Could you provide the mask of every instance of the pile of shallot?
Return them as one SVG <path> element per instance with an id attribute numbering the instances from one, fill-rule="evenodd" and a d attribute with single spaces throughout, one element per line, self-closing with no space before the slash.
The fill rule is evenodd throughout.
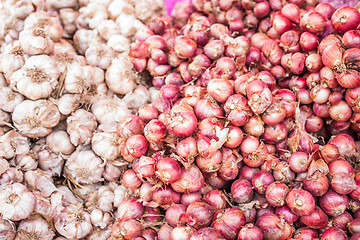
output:
<path id="1" fill-rule="evenodd" d="M 164 3 L 160 0 L 10 0 L 1 2 L 0 20 L 0 234 L 4 239 L 189 240 L 225 239 L 230 240 L 321 239 L 360 240 L 360 15 L 357 7 L 340 7 L 315 0 L 198 0 L 178 3 L 168 17 L 164 11 Z"/>

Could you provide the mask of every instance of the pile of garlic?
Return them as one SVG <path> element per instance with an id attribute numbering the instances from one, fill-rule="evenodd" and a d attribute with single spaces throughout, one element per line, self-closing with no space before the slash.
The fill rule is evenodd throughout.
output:
<path id="1" fill-rule="evenodd" d="M 137 112 L 140 107 L 156 99 L 159 92 L 153 88 L 146 88 L 148 76 L 137 74 L 127 56 L 131 41 L 140 36 L 146 36 L 149 30 L 145 25 L 152 17 L 165 15 L 163 0 L 1 0 L 0 5 L 0 215 L 0 235 L 8 239 L 111 239 L 111 227 L 116 217 L 116 209 L 123 200 L 135 194 L 120 184 L 121 174 L 130 166 L 120 155 L 121 138 L 116 133 L 117 123 L 130 114 Z"/>

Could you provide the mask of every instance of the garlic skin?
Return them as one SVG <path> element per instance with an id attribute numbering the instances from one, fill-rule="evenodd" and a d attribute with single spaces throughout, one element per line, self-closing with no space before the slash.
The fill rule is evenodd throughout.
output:
<path id="1" fill-rule="evenodd" d="M 69 92 L 70 93 L 74 93 L 78 94 L 87 92 L 90 88 L 92 83 L 92 77 L 90 69 L 86 67 L 81 66 L 79 63 L 75 62 L 68 67 L 68 69 L 65 80 L 64 86 L 65 90 Z"/>
<path id="2" fill-rule="evenodd" d="M 112 48 L 115 52 L 120 53 L 126 54 L 129 52 L 131 43 L 129 39 L 119 34 L 115 34 L 117 35 L 112 35 L 108 40 L 107 45 Z"/>
<path id="3" fill-rule="evenodd" d="M 94 228 L 91 234 L 87 236 L 86 240 L 114 240 L 116 239 L 112 239 L 111 234 L 112 231 L 111 226 L 108 226 L 104 229 L 103 229 L 99 227 L 94 227 Z"/>
<path id="4" fill-rule="evenodd" d="M 78 108 L 80 100 L 80 96 L 76 94 L 64 94 L 58 99 L 51 100 L 56 104 L 58 108 L 60 113 L 64 115 L 68 115 L 75 111 Z"/>
<path id="5" fill-rule="evenodd" d="M 22 171 L 17 169 L 13 167 L 12 167 L 8 169 L 1 175 L 0 180 L 0 185 L 7 184 L 15 182 L 22 182 L 23 180 L 23 173 Z"/>
<path id="6" fill-rule="evenodd" d="M 25 154 L 29 153 L 30 149 L 30 144 L 29 139 L 25 137 L 20 134 L 15 130 L 12 130 L 1 136 L 0 137 L 0 157 L 5 157 L 3 158 L 9 159 L 13 158 L 17 154 Z"/>
<path id="7" fill-rule="evenodd" d="M 30 219 L 22 220 L 19 225 L 17 230 L 17 234 L 15 238 L 15 240 L 19 240 L 28 239 L 31 235 L 31 239 L 51 240 L 55 237 L 55 233 L 53 232 L 49 226 L 49 225 L 44 219 L 40 218 L 35 218 L 37 219 Z"/>
<path id="8" fill-rule="evenodd" d="M 135 11 L 133 6 L 129 3 L 127 1 L 121 0 L 113 0 L 109 5 L 107 11 L 108 9 L 109 17 L 112 19 L 116 19 L 118 16 L 123 15 L 133 15 Z"/>
<path id="9" fill-rule="evenodd" d="M 25 155 L 17 155 L 13 162 L 14 166 L 15 166 L 23 171 L 28 171 L 37 169 L 38 163 L 36 160 L 36 156 L 32 153 L 31 152 Z"/>
<path id="10" fill-rule="evenodd" d="M 89 64 L 93 66 L 102 68 L 103 69 L 107 69 L 110 65 L 115 56 L 115 52 L 108 46 L 105 44 L 101 44 L 97 43 L 99 44 L 91 44 L 87 50 L 85 52 L 85 56 L 88 63 Z"/>
<path id="11" fill-rule="evenodd" d="M 135 0 L 137 1 L 132 0 L 135 8 L 135 14 L 136 18 L 144 22 L 146 22 L 150 20 L 154 15 L 154 13 L 157 15 L 164 14 L 164 1 L 160 0 Z"/>
<path id="12" fill-rule="evenodd" d="M 24 97 L 20 94 L 11 90 L 9 87 L 2 87 L 0 90 L 0 109 L 4 111 L 12 113 L 17 104 L 20 104 L 24 99 Z"/>
<path id="13" fill-rule="evenodd" d="M 86 7 L 83 7 L 79 9 L 80 15 L 84 15 L 86 16 L 85 18 L 89 28 L 94 29 L 103 21 L 107 19 L 108 17 L 106 6 L 102 5 L 103 4 L 98 4 L 94 2 L 90 2 Z"/>
<path id="14" fill-rule="evenodd" d="M 61 153 L 67 155 L 71 154 L 75 149 L 74 145 L 70 142 L 70 138 L 67 132 L 58 130 L 57 130 L 55 131 L 54 131 L 46 137 L 46 143 L 49 147 L 54 153 Z"/>
<path id="15" fill-rule="evenodd" d="M 105 79 L 106 83 L 110 90 L 118 94 L 126 94 L 134 90 L 136 84 L 134 80 L 136 75 L 132 64 L 128 58 L 123 58 L 121 59 L 117 58 L 115 59 L 114 59 L 109 67 L 106 72 Z"/>
<path id="16" fill-rule="evenodd" d="M 93 135 L 91 146 L 92 146 L 92 150 L 99 156 L 105 160 L 114 160 L 120 156 L 121 148 L 120 142 L 121 143 L 119 135 L 115 132 L 98 132 Z"/>
<path id="17" fill-rule="evenodd" d="M 111 98 L 109 97 L 104 97 L 96 99 L 94 99 L 94 102 L 91 107 L 91 110 L 100 124 L 111 124 L 115 122 L 119 122 L 123 117 L 128 115 L 131 113 L 124 102 L 115 96 Z"/>
<path id="18" fill-rule="evenodd" d="M 33 191 L 33 195 L 34 194 L 36 198 L 36 202 L 34 212 L 41 214 L 43 216 L 48 216 L 53 217 L 54 215 L 54 210 L 49 199 L 44 197 L 39 191 Z"/>
<path id="19" fill-rule="evenodd" d="M 32 56 L 27 60 L 22 68 L 13 73 L 10 79 L 10 85 L 13 89 L 17 89 L 20 93 L 32 100 L 37 100 L 41 98 L 45 98 L 49 97 L 51 93 L 56 86 L 58 82 L 57 81 L 60 73 L 57 68 L 57 65 L 54 59 L 46 55 L 40 55 L 36 56 Z"/>
<path id="20" fill-rule="evenodd" d="M 34 170 L 36 171 L 29 171 L 25 172 L 24 176 L 25 182 L 29 189 L 32 190 L 39 190 L 44 197 L 49 197 L 53 192 L 57 191 L 57 189 L 54 184 L 53 181 L 52 174 L 49 172 L 43 171 L 39 169 Z"/>
<path id="21" fill-rule="evenodd" d="M 53 42 L 57 42 L 61 39 L 63 30 L 60 22 L 57 17 L 52 17 L 44 11 L 37 11 L 32 13 L 25 19 L 24 24 L 24 29 L 29 29 L 40 28 L 44 30 Z"/>
<path id="22" fill-rule="evenodd" d="M 4 218 L 13 221 L 17 221 L 28 218 L 33 211 L 35 207 L 36 198 L 32 192 L 29 192 L 27 188 L 23 184 L 19 183 L 14 183 L 3 187 L 0 191 L 0 212 Z"/>
<path id="23" fill-rule="evenodd" d="M 53 52 L 54 47 L 54 43 L 43 29 L 39 28 L 35 28 L 33 29 L 28 29 L 21 31 L 19 35 L 19 39 L 21 46 L 25 53 L 29 54 L 30 55 L 49 54 Z"/>
<path id="24" fill-rule="evenodd" d="M 54 50 L 52 54 L 50 56 L 56 61 L 59 72 L 63 74 L 67 71 L 68 66 L 73 63 L 76 62 L 83 66 L 84 65 L 86 64 L 86 61 L 83 56 L 79 55 L 77 55 L 76 51 L 72 45 L 67 41 L 63 39 L 59 40 L 61 41 L 55 43 L 54 46 Z"/>
<path id="25" fill-rule="evenodd" d="M 93 228 L 90 219 L 90 215 L 83 209 L 81 204 L 77 205 L 70 204 L 63 209 L 59 214 L 55 216 L 54 225 L 57 231 L 63 236 L 70 239 L 79 239 L 84 237 L 91 232 Z"/>
<path id="26" fill-rule="evenodd" d="M 108 224 L 109 226 L 110 220 L 111 222 L 111 217 L 110 213 L 106 212 L 104 213 L 99 209 L 94 208 L 90 213 L 91 220 L 92 224 L 96 227 L 101 227 L 99 228 L 104 229 Z"/>
<path id="27" fill-rule="evenodd" d="M 11 116 L 10 113 L 4 111 L 0 109 L 0 127 L 4 126 L 8 126 L 8 124 L 9 124 L 11 120 Z M 1 133 L 0 136 L 2 135 Z M 1 146 L 1 142 L 0 145 Z M 0 151 L 1 153 L 1 150 Z M 1 149 L 1 147 L 0 148 Z"/>
<path id="28" fill-rule="evenodd" d="M 80 54 L 84 55 L 86 51 L 91 43 L 95 39 L 97 34 L 94 31 L 86 29 L 80 29 L 76 31 L 73 37 L 73 40 L 76 48 L 79 52 Z"/>
<path id="29" fill-rule="evenodd" d="M 2 6 L 6 9 L 10 10 L 10 15 L 15 17 L 18 18 L 22 19 L 29 15 L 29 14 L 35 10 L 30 0 L 9 0 L 3 2 L 4 6 Z"/>
<path id="30" fill-rule="evenodd" d="M 121 35 L 122 35 L 129 38 L 131 40 L 135 40 L 133 39 L 135 35 L 140 29 L 145 28 L 145 25 L 140 21 L 133 15 L 120 14 L 116 19 L 116 22 L 119 26 L 121 31 Z"/>
<path id="31" fill-rule="evenodd" d="M 118 34 L 120 33 L 120 29 L 118 25 L 112 20 L 104 20 L 98 25 L 96 29 L 102 38 L 103 38 L 107 41 L 114 35 Z"/>
<path id="32" fill-rule="evenodd" d="M 93 131 L 95 130 L 97 126 L 97 122 L 95 116 L 91 113 L 83 109 L 77 109 L 72 115 L 67 118 L 67 132 L 70 136 L 70 140 L 71 142 L 74 146 L 78 146 L 80 144 L 86 145 L 90 143 L 93 135 Z"/>
<path id="33" fill-rule="evenodd" d="M 14 72 L 22 67 L 25 63 L 24 52 L 21 46 L 19 41 L 15 41 L 10 43 L 12 44 L 7 45 L 0 57 L 0 66 L 1 72 L 3 72 L 7 78 L 11 78 L 10 77 L 13 73 Z"/>
<path id="34" fill-rule="evenodd" d="M 72 8 L 61 8 L 59 11 L 59 16 L 63 26 L 63 36 L 70 39 L 77 29 L 76 24 L 75 26 L 75 21 L 78 16 L 78 12 L 76 11 Z M 51 0 L 53 1 L 64 2 L 66 1 L 58 0 Z"/>
<path id="35" fill-rule="evenodd" d="M 118 180 L 119 180 L 120 176 L 122 175 L 124 171 L 122 167 L 115 166 L 114 164 L 107 162 L 105 168 L 103 175 L 104 179 L 109 182 L 114 182 Z"/>
<path id="36" fill-rule="evenodd" d="M 96 183 L 103 180 L 102 175 L 104 168 L 104 164 L 101 158 L 97 157 L 92 150 L 80 150 L 79 146 L 76 151 L 70 155 L 69 159 L 65 163 L 64 171 L 65 175 L 71 175 L 75 181 L 81 184 L 89 184 Z"/>
<path id="37" fill-rule="evenodd" d="M 10 167 L 9 164 L 9 162 L 4 159 L 5 158 L 0 157 L 0 175 L 7 171 Z"/>
<path id="38" fill-rule="evenodd" d="M 15 237 L 16 233 L 15 224 L 11 224 L 13 223 L 7 220 L 2 219 L 4 218 L 0 218 L 0 237 L 5 240 L 13 240 Z"/>
<path id="39" fill-rule="evenodd" d="M 78 1 L 76 0 L 47 0 L 48 5 L 56 9 L 70 8 L 74 8 L 77 7 L 78 3 Z"/>
<path id="40" fill-rule="evenodd" d="M 53 153 L 50 149 L 43 147 L 39 145 L 35 145 L 34 148 L 33 148 L 37 155 L 38 160 L 38 164 L 41 170 L 52 172 L 51 173 L 55 176 L 59 176 L 61 175 L 64 163 L 64 158 L 60 155 Z"/>
<path id="41" fill-rule="evenodd" d="M 16 106 L 13 113 L 12 118 L 14 124 L 21 134 L 30 138 L 37 138 L 46 136 L 52 132 L 52 127 L 54 127 L 59 123 L 60 119 L 60 114 L 55 104 L 50 101 L 46 100 L 36 100 L 38 101 L 25 100 Z"/>
<path id="42" fill-rule="evenodd" d="M 98 209 L 104 212 L 111 212 L 113 209 L 114 195 L 115 197 L 114 193 L 109 186 L 102 186 L 96 191 L 95 191 L 93 195 L 90 195 L 85 204 L 86 207 L 91 210 L 96 209 Z"/>
<path id="43" fill-rule="evenodd" d="M 150 94 L 146 87 L 141 85 L 139 85 L 131 92 L 130 92 L 124 96 L 123 101 L 127 104 L 128 108 L 138 111 L 140 107 L 144 106 L 146 104 L 150 101 Z"/>

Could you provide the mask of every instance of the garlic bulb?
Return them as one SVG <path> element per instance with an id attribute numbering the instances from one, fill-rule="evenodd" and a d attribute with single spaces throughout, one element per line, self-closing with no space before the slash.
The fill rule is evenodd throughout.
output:
<path id="1" fill-rule="evenodd" d="M 111 233 L 112 231 L 111 226 L 108 226 L 104 229 L 99 228 L 101 227 L 94 227 L 94 228 L 91 234 L 87 236 L 87 240 L 116 240 L 111 237 Z"/>
<path id="2" fill-rule="evenodd" d="M 63 209 L 59 214 L 55 216 L 54 223 L 56 230 L 63 236 L 70 239 L 79 239 L 84 237 L 91 232 L 93 228 L 90 219 L 90 215 L 83 208 L 81 204 L 76 205 L 70 204 Z"/>
<path id="3" fill-rule="evenodd" d="M 1 136 L 0 137 L 0 157 L 3 157 L 7 159 L 13 158 L 16 154 L 27 154 L 30 150 L 30 146 L 29 139 L 23 136 L 14 130 L 12 130 Z"/>
<path id="4" fill-rule="evenodd" d="M 50 6 L 57 9 L 69 8 L 73 8 L 77 7 L 78 3 L 77 0 L 47 0 L 47 2 L 49 5 Z"/>
<path id="5" fill-rule="evenodd" d="M 86 7 L 83 7 L 79 9 L 80 15 L 85 15 L 86 17 L 86 21 L 88 24 L 89 28 L 94 29 L 103 21 L 107 19 L 108 17 L 106 6 L 102 5 L 103 4 L 98 4 L 94 2 L 90 2 Z"/>
<path id="6" fill-rule="evenodd" d="M 19 183 L 14 183 L 3 187 L 0 191 L 0 212 L 4 218 L 14 221 L 17 221 L 28 218 L 33 211 L 35 207 L 36 198 L 33 193 L 29 192 L 27 188 L 23 184 Z"/>
<path id="7" fill-rule="evenodd" d="M 129 3 L 127 1 L 121 0 L 113 0 L 109 5 L 107 10 L 108 10 L 110 18 L 112 19 L 116 19 L 118 16 L 123 15 L 133 15 L 135 11 L 133 6 Z"/>
<path id="8" fill-rule="evenodd" d="M 108 97 L 104 97 L 100 98 L 95 101 L 94 102 L 91 107 L 92 113 L 93 113 L 100 124 L 111 124 L 115 122 L 119 122 L 123 117 L 130 114 L 131 113 L 124 102 L 116 97 L 115 95 L 113 98 Z"/>
<path id="9" fill-rule="evenodd" d="M 37 218 L 35 219 L 30 219 L 22 220 L 19 225 L 17 230 L 17 234 L 15 238 L 15 240 L 31 239 L 52 240 L 55 236 L 55 234 L 50 227 L 48 223 L 42 218 Z"/>
<path id="10" fill-rule="evenodd" d="M 44 216 L 54 216 L 54 210 L 49 199 L 44 197 L 39 191 L 33 191 L 33 195 L 34 194 L 36 198 L 36 202 L 34 212 L 38 213 Z"/>
<path id="11" fill-rule="evenodd" d="M 76 24 L 75 26 L 75 21 L 78 16 L 78 12 L 76 11 L 72 8 L 61 8 L 59 11 L 59 16 L 62 23 L 64 32 L 63 33 L 64 37 L 69 38 L 74 34 L 77 29 Z M 54 1 L 60 2 L 64 2 L 66 1 L 58 0 L 51 0 Z M 74 0 L 75 2 L 77 1 L 75 0 Z"/>
<path id="12" fill-rule="evenodd" d="M 52 101 L 56 104 L 58 108 L 60 113 L 64 115 L 68 115 L 70 114 L 78 108 L 80 100 L 80 96 L 76 94 L 63 94 L 59 99 L 53 100 Z"/>
<path id="13" fill-rule="evenodd" d="M 41 28 L 46 32 L 52 41 L 56 42 L 60 40 L 61 39 L 63 30 L 61 24 L 58 19 L 59 18 L 53 17 L 52 17 L 44 11 L 37 11 L 32 13 L 25 19 L 24 24 L 24 29 L 28 29 Z"/>
<path id="14" fill-rule="evenodd" d="M 130 49 L 130 47 L 131 43 L 129 39 L 119 34 L 115 34 L 117 35 L 112 35 L 108 40 L 107 45 L 113 49 L 115 51 L 119 53 L 122 53 L 127 54 Z"/>
<path id="15" fill-rule="evenodd" d="M 119 26 L 121 31 L 121 35 L 125 36 L 131 39 L 134 37 L 134 36 L 140 29 L 145 27 L 146 26 L 133 15 L 120 14 L 116 19 L 116 22 Z"/>
<path id="16" fill-rule="evenodd" d="M 79 146 L 76 151 L 70 155 L 69 159 L 65 162 L 64 173 L 73 177 L 75 181 L 81 184 L 87 184 L 96 183 L 103 180 L 102 175 L 104 168 L 104 164 L 102 160 L 98 157 L 95 154 L 92 150 L 80 150 Z"/>
<path id="17" fill-rule="evenodd" d="M 24 176 L 26 185 L 32 190 L 36 190 L 40 191 L 42 195 L 46 197 L 50 196 L 53 192 L 57 191 L 57 189 L 54 184 L 53 181 L 52 174 L 49 172 L 43 171 L 39 169 L 36 169 L 36 171 L 29 171 L 25 172 Z"/>
<path id="18" fill-rule="evenodd" d="M 59 74 L 55 60 L 50 57 L 46 55 L 40 55 L 36 56 L 32 56 L 27 60 L 22 68 L 13 73 L 10 79 L 10 86 L 16 89 L 21 93 L 32 100 L 37 100 L 41 98 L 45 98 L 49 97 L 52 91 L 56 86 L 58 82 L 57 81 Z"/>
<path id="19" fill-rule="evenodd" d="M 111 163 L 107 162 L 105 168 L 103 175 L 103 176 L 106 181 L 113 182 L 117 181 L 123 173 L 124 171 L 122 167 L 120 167 L 116 166 Z"/>
<path id="20" fill-rule="evenodd" d="M 36 152 L 40 169 L 44 170 L 45 171 L 49 171 L 55 176 L 60 176 L 61 174 L 64 163 L 64 159 L 62 156 L 52 152 L 52 151 L 46 148 L 44 148 L 38 147 L 38 151 L 37 149 Z"/>
<path id="21" fill-rule="evenodd" d="M 24 97 L 20 94 L 13 91 L 8 87 L 2 87 L 0 90 L 0 109 L 7 112 L 13 112 L 17 104 L 21 103 L 24 99 Z"/>
<path id="22" fill-rule="evenodd" d="M 4 111 L 0 109 L 0 127 L 4 126 L 9 124 L 11 120 L 11 116 L 10 113 Z M 0 136 L 2 135 L 1 133 Z M 1 146 L 1 142 L 0 145 Z M 1 153 L 1 150 L 0 151 Z M 1 147 L 0 148 L 1 149 Z"/>
<path id="23" fill-rule="evenodd" d="M 120 30 L 118 25 L 112 20 L 104 20 L 96 28 L 101 37 L 108 41 L 112 36 L 120 33 Z"/>
<path id="24" fill-rule="evenodd" d="M 5 158 L 0 157 L 0 175 L 7 171 L 9 168 L 9 162 L 4 159 Z"/>
<path id="25" fill-rule="evenodd" d="M 99 44 L 91 44 L 87 50 L 85 52 L 85 56 L 88 63 L 89 64 L 93 66 L 99 67 L 103 69 L 107 69 L 110 65 L 115 56 L 115 52 L 108 46 L 105 44 L 101 44 L 97 43 Z"/>
<path id="26" fill-rule="evenodd" d="M 14 72 L 22 67 L 25 63 L 24 52 L 21 46 L 19 41 L 17 40 L 8 45 L 3 52 L 0 57 L 0 68 L 3 73 L 9 78 L 12 74 Z"/>
<path id="27" fill-rule="evenodd" d="M 106 83 L 110 90 L 118 94 L 126 94 L 134 90 L 136 84 L 134 80 L 136 74 L 133 68 L 132 64 L 128 58 L 123 58 L 121 59 L 117 58 L 115 59 L 114 59 L 109 67 L 106 72 L 106 76 L 105 77 Z"/>
<path id="28" fill-rule="evenodd" d="M 160 0 L 135 0 L 137 1 L 133 1 L 135 9 L 135 17 L 144 22 L 150 21 L 149 20 L 155 15 L 153 14 L 159 15 L 164 14 L 164 1 Z"/>
<path id="29" fill-rule="evenodd" d="M 63 39 L 59 40 L 61 41 L 55 43 L 54 46 L 54 50 L 51 56 L 56 62 L 58 67 L 59 72 L 64 73 L 65 73 L 69 65 L 75 62 L 79 63 L 81 65 L 85 65 L 86 61 L 83 56 L 77 55 L 76 51 L 72 45 L 67 41 Z"/>
<path id="30" fill-rule="evenodd" d="M 139 108 L 143 106 L 150 101 L 150 94 L 146 87 L 141 85 L 139 85 L 131 92 L 130 92 L 124 96 L 123 101 L 127 104 L 128 108 L 133 109 L 137 111 Z"/>
<path id="31" fill-rule="evenodd" d="M 85 54 L 85 53 L 92 41 L 93 41 L 96 39 L 97 35 L 94 31 L 86 29 L 80 29 L 76 31 L 73 37 L 73 40 L 76 48 L 79 52 L 81 54 Z"/>
<path id="32" fill-rule="evenodd" d="M 60 114 L 55 104 L 50 101 L 46 100 L 36 100 L 38 101 L 25 100 L 16 106 L 13 113 L 12 118 L 13 122 L 15 126 L 19 131 L 23 135 L 32 138 L 44 137 L 52 132 L 52 127 L 54 127 L 59 123 L 60 119 Z"/>
<path id="33" fill-rule="evenodd" d="M 120 156 L 121 147 L 120 143 L 121 143 L 119 135 L 115 132 L 98 132 L 93 135 L 92 142 L 92 149 L 97 155 L 106 160 L 114 160 Z"/>
<path id="34" fill-rule="evenodd" d="M 93 133 L 97 126 L 97 122 L 95 116 L 91 113 L 83 109 L 77 109 L 72 115 L 67 118 L 67 131 L 70 136 L 70 140 L 73 145 L 78 146 L 79 144 L 83 144 L 85 145 L 90 144 Z"/>
<path id="35" fill-rule="evenodd" d="M 116 208 L 120 205 L 121 202 L 127 199 L 131 196 L 131 190 L 128 189 L 122 185 L 118 185 L 114 190 L 114 203 L 113 203 Z"/>
<path id="36" fill-rule="evenodd" d="M 54 131 L 46 137 L 46 143 L 49 147 L 54 153 L 61 153 L 67 155 L 71 154 L 74 150 L 75 148 L 70 141 L 70 138 L 67 132 L 58 130 L 57 130 L 55 131 Z"/>
<path id="37" fill-rule="evenodd" d="M 91 219 L 92 224 L 96 227 L 101 227 L 99 228 L 104 229 L 108 224 L 109 226 L 110 220 L 111 222 L 111 217 L 110 213 L 106 212 L 104 213 L 99 209 L 94 208 L 90 213 Z"/>
<path id="38" fill-rule="evenodd" d="M 15 224 L 12 224 L 12 222 L 7 220 L 5 220 L 2 218 L 0 218 L 0 237 L 5 240 L 13 240 L 15 237 L 16 233 Z"/>
<path id="39" fill-rule="evenodd" d="M 36 28 L 32 29 L 28 29 L 21 31 L 19 35 L 19 39 L 21 46 L 25 53 L 30 54 L 28 55 L 48 54 L 52 53 L 54 48 L 54 43 L 47 34 L 44 29 L 40 28 Z"/>
<path id="40" fill-rule="evenodd" d="M 85 206 L 89 208 L 89 209 L 93 209 L 97 208 L 104 212 L 111 212 L 113 209 L 114 196 L 114 192 L 111 190 L 109 186 L 102 186 L 93 193 L 93 195 L 90 195 L 85 204 Z"/>
<path id="41" fill-rule="evenodd" d="M 4 1 L 3 5 L 4 4 L 5 4 L 3 7 L 10 10 L 10 15 L 15 17 L 18 18 L 24 18 L 30 14 L 31 12 L 35 10 L 30 0 L 7 0 L 9 1 Z"/>
<path id="42" fill-rule="evenodd" d="M 23 171 L 27 171 L 34 170 L 37 168 L 38 164 L 37 160 L 36 162 L 36 157 L 31 151 L 30 153 L 23 155 L 17 155 L 13 162 L 14 166 L 15 166 Z"/>
<path id="43" fill-rule="evenodd" d="M 69 92 L 70 93 L 83 93 L 87 92 L 90 88 L 92 83 L 92 76 L 89 68 L 85 67 L 82 67 L 79 63 L 75 62 L 68 66 L 68 70 L 66 76 L 64 86 L 65 90 Z"/>

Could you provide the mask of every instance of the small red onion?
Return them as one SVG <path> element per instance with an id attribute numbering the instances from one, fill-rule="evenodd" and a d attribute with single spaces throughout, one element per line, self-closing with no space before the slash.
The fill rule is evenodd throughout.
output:
<path id="1" fill-rule="evenodd" d="M 320 207 L 316 206 L 315 206 L 314 210 L 308 215 L 300 217 L 300 221 L 307 226 L 311 228 L 317 229 L 321 229 L 326 227 L 328 223 L 328 216 L 322 211 Z"/>
<path id="2" fill-rule="evenodd" d="M 265 193 L 267 187 L 273 182 L 274 182 L 274 178 L 273 178 L 272 174 L 266 171 L 260 171 L 256 173 L 255 173 L 252 179 L 252 184 L 254 188 L 258 193 L 263 194 Z"/>
<path id="3" fill-rule="evenodd" d="M 275 210 L 275 214 L 279 216 L 280 217 L 284 218 L 289 224 L 296 222 L 299 217 L 290 210 L 290 208 L 285 205 L 284 206 L 278 207 Z"/>
<path id="4" fill-rule="evenodd" d="M 315 200 L 313 196 L 307 191 L 300 189 L 294 189 L 289 192 L 289 193 L 286 198 L 287 205 L 292 211 L 293 212 L 299 216 L 304 216 L 308 215 L 314 210 L 315 206 Z"/>
<path id="5" fill-rule="evenodd" d="M 219 210 L 214 214 L 211 226 L 218 231 L 221 235 L 227 239 L 235 239 L 242 226 L 244 226 L 246 221 L 245 220 L 245 216 L 242 210 L 238 209 L 240 208 L 231 208 L 223 209 Z"/>
<path id="6" fill-rule="evenodd" d="M 353 30 L 357 28 L 360 23 L 360 14 L 356 8 L 348 6 L 345 6 L 340 8 L 335 11 L 331 18 L 331 22 L 333 26 L 334 30 L 340 33 L 344 33 L 350 30 Z"/>
<path id="7" fill-rule="evenodd" d="M 288 239 L 290 238 L 292 234 L 292 230 L 290 225 L 284 220 L 279 218 L 279 217 L 274 214 L 270 213 L 265 213 L 257 220 L 256 225 L 258 227 L 262 230 L 264 238 L 265 239 L 274 239 L 283 240 Z"/>
<path id="8" fill-rule="evenodd" d="M 182 225 L 184 222 L 185 224 L 185 218 L 186 206 L 185 206 L 181 204 L 174 204 L 167 209 L 165 214 L 165 218 L 168 224 L 169 223 L 171 226 L 176 227 Z"/>
<path id="9" fill-rule="evenodd" d="M 270 184 L 266 189 L 265 195 L 268 202 L 270 204 L 275 207 L 279 207 L 284 205 L 285 203 L 285 199 L 290 190 L 286 184 L 281 182 L 274 182 Z"/>
<path id="10" fill-rule="evenodd" d="M 211 222 L 212 217 L 215 211 L 213 207 L 205 202 L 199 202 L 194 202 L 189 205 L 186 210 L 187 220 L 188 225 L 189 225 L 197 229 L 203 228 L 208 226 Z"/>
<path id="11" fill-rule="evenodd" d="M 239 179 L 235 181 L 234 181 L 231 186 L 231 191 L 232 197 L 234 201 L 240 204 L 245 203 L 247 203 L 251 201 L 253 194 L 252 186 L 250 182 L 248 180 L 244 179 Z"/>
<path id="12" fill-rule="evenodd" d="M 326 239 L 333 240 L 347 240 L 348 238 L 345 232 L 340 229 L 333 227 L 326 229 L 323 233 L 320 239 L 323 240 L 328 240 Z"/>

